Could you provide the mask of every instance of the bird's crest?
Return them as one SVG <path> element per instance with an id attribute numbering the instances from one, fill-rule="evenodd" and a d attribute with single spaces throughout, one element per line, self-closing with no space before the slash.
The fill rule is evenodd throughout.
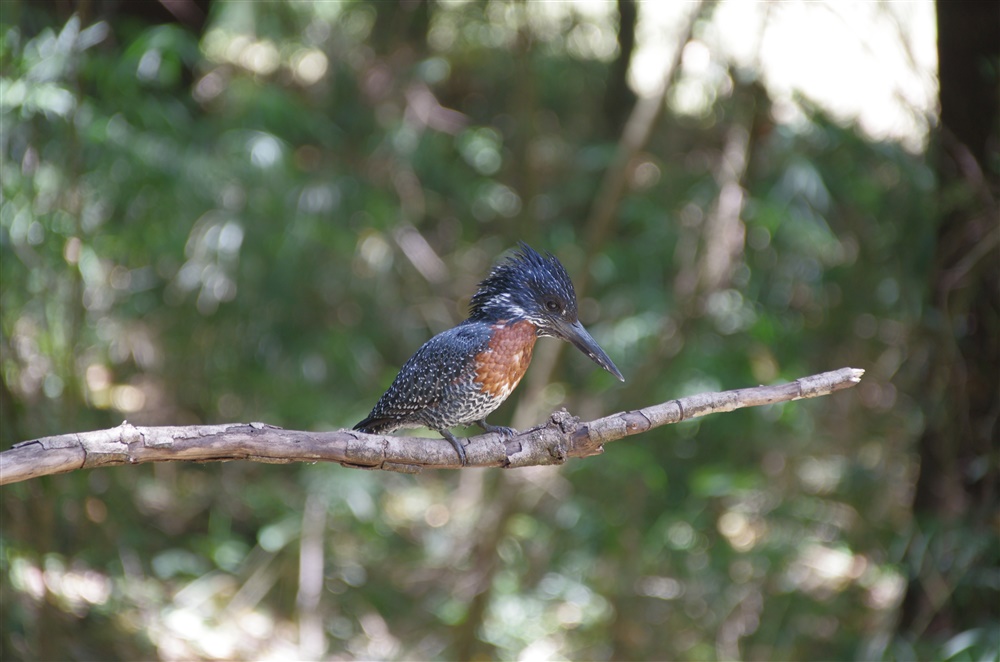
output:
<path id="1" fill-rule="evenodd" d="M 547 297 L 557 298 L 576 317 L 576 300 L 574 287 L 566 270 L 556 257 L 550 253 L 542 255 L 523 242 L 519 242 L 520 250 L 493 268 L 488 276 L 479 285 L 477 291 L 470 301 L 470 319 L 536 318 Z"/>

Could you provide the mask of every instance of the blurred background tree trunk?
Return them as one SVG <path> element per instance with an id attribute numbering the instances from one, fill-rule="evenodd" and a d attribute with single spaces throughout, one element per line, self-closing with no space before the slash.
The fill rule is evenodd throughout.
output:
<path id="1" fill-rule="evenodd" d="M 637 7 L 634 0 L 618 0 L 617 5 L 619 20 L 617 35 L 618 53 L 609 71 L 604 101 L 605 130 L 608 138 L 617 138 L 621 131 L 636 100 L 636 95 L 629 86 L 627 76 L 635 45 L 635 34 L 638 17 Z"/>
<path id="2" fill-rule="evenodd" d="M 926 634 L 936 638 L 947 638 L 1000 619 L 1000 604 L 979 568 L 997 567 L 998 469 L 997 465 L 998 407 L 1000 312 L 997 205 L 998 90 L 997 65 L 1000 60 L 1000 27 L 995 4 L 984 2 L 937 2 L 940 108 L 935 165 L 938 175 L 940 224 L 929 284 L 930 300 L 923 321 L 929 333 L 924 400 L 927 423 L 919 442 L 920 463 L 913 504 L 915 530 L 907 557 L 910 575 L 899 626 L 901 634 L 915 640 Z M 945 529 L 963 533 L 944 536 Z"/>

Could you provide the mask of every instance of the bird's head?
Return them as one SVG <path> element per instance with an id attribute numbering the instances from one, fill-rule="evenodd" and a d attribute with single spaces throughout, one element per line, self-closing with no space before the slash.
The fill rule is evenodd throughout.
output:
<path id="1" fill-rule="evenodd" d="M 522 241 L 520 251 L 495 267 L 480 284 L 470 303 L 470 319 L 491 322 L 522 319 L 531 322 L 536 328 L 538 335 L 556 337 L 568 341 L 619 380 L 624 381 L 620 371 L 578 320 L 577 303 L 574 287 L 563 265 L 550 252 L 543 256 Z"/>

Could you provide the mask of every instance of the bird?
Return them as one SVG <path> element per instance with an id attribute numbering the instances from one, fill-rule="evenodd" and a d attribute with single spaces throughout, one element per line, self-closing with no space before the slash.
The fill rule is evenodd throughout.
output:
<path id="1" fill-rule="evenodd" d="M 575 290 L 566 269 L 550 251 L 543 255 L 521 241 L 518 251 L 494 267 L 478 287 L 470 301 L 468 318 L 457 325 L 432 337 L 407 360 L 392 383 L 375 405 L 368 416 L 353 427 L 355 431 L 377 434 L 404 428 L 425 427 L 435 431 L 451 443 L 463 467 L 467 464 L 465 447 L 449 428 L 476 424 L 488 433 L 497 432 L 506 437 L 516 434 L 513 429 L 488 423 L 485 419 L 509 397 L 527 370 L 537 337 L 555 337 L 569 342 L 617 379 L 625 382 L 621 372 L 579 321 Z"/>

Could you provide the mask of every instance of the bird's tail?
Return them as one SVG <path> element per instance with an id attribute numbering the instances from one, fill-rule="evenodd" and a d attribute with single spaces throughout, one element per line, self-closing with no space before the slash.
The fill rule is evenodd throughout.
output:
<path id="1" fill-rule="evenodd" d="M 372 434 L 377 434 L 385 432 L 390 432 L 396 429 L 396 421 L 390 418 L 373 416 L 369 416 L 354 426 L 353 430 L 359 431 Z"/>

